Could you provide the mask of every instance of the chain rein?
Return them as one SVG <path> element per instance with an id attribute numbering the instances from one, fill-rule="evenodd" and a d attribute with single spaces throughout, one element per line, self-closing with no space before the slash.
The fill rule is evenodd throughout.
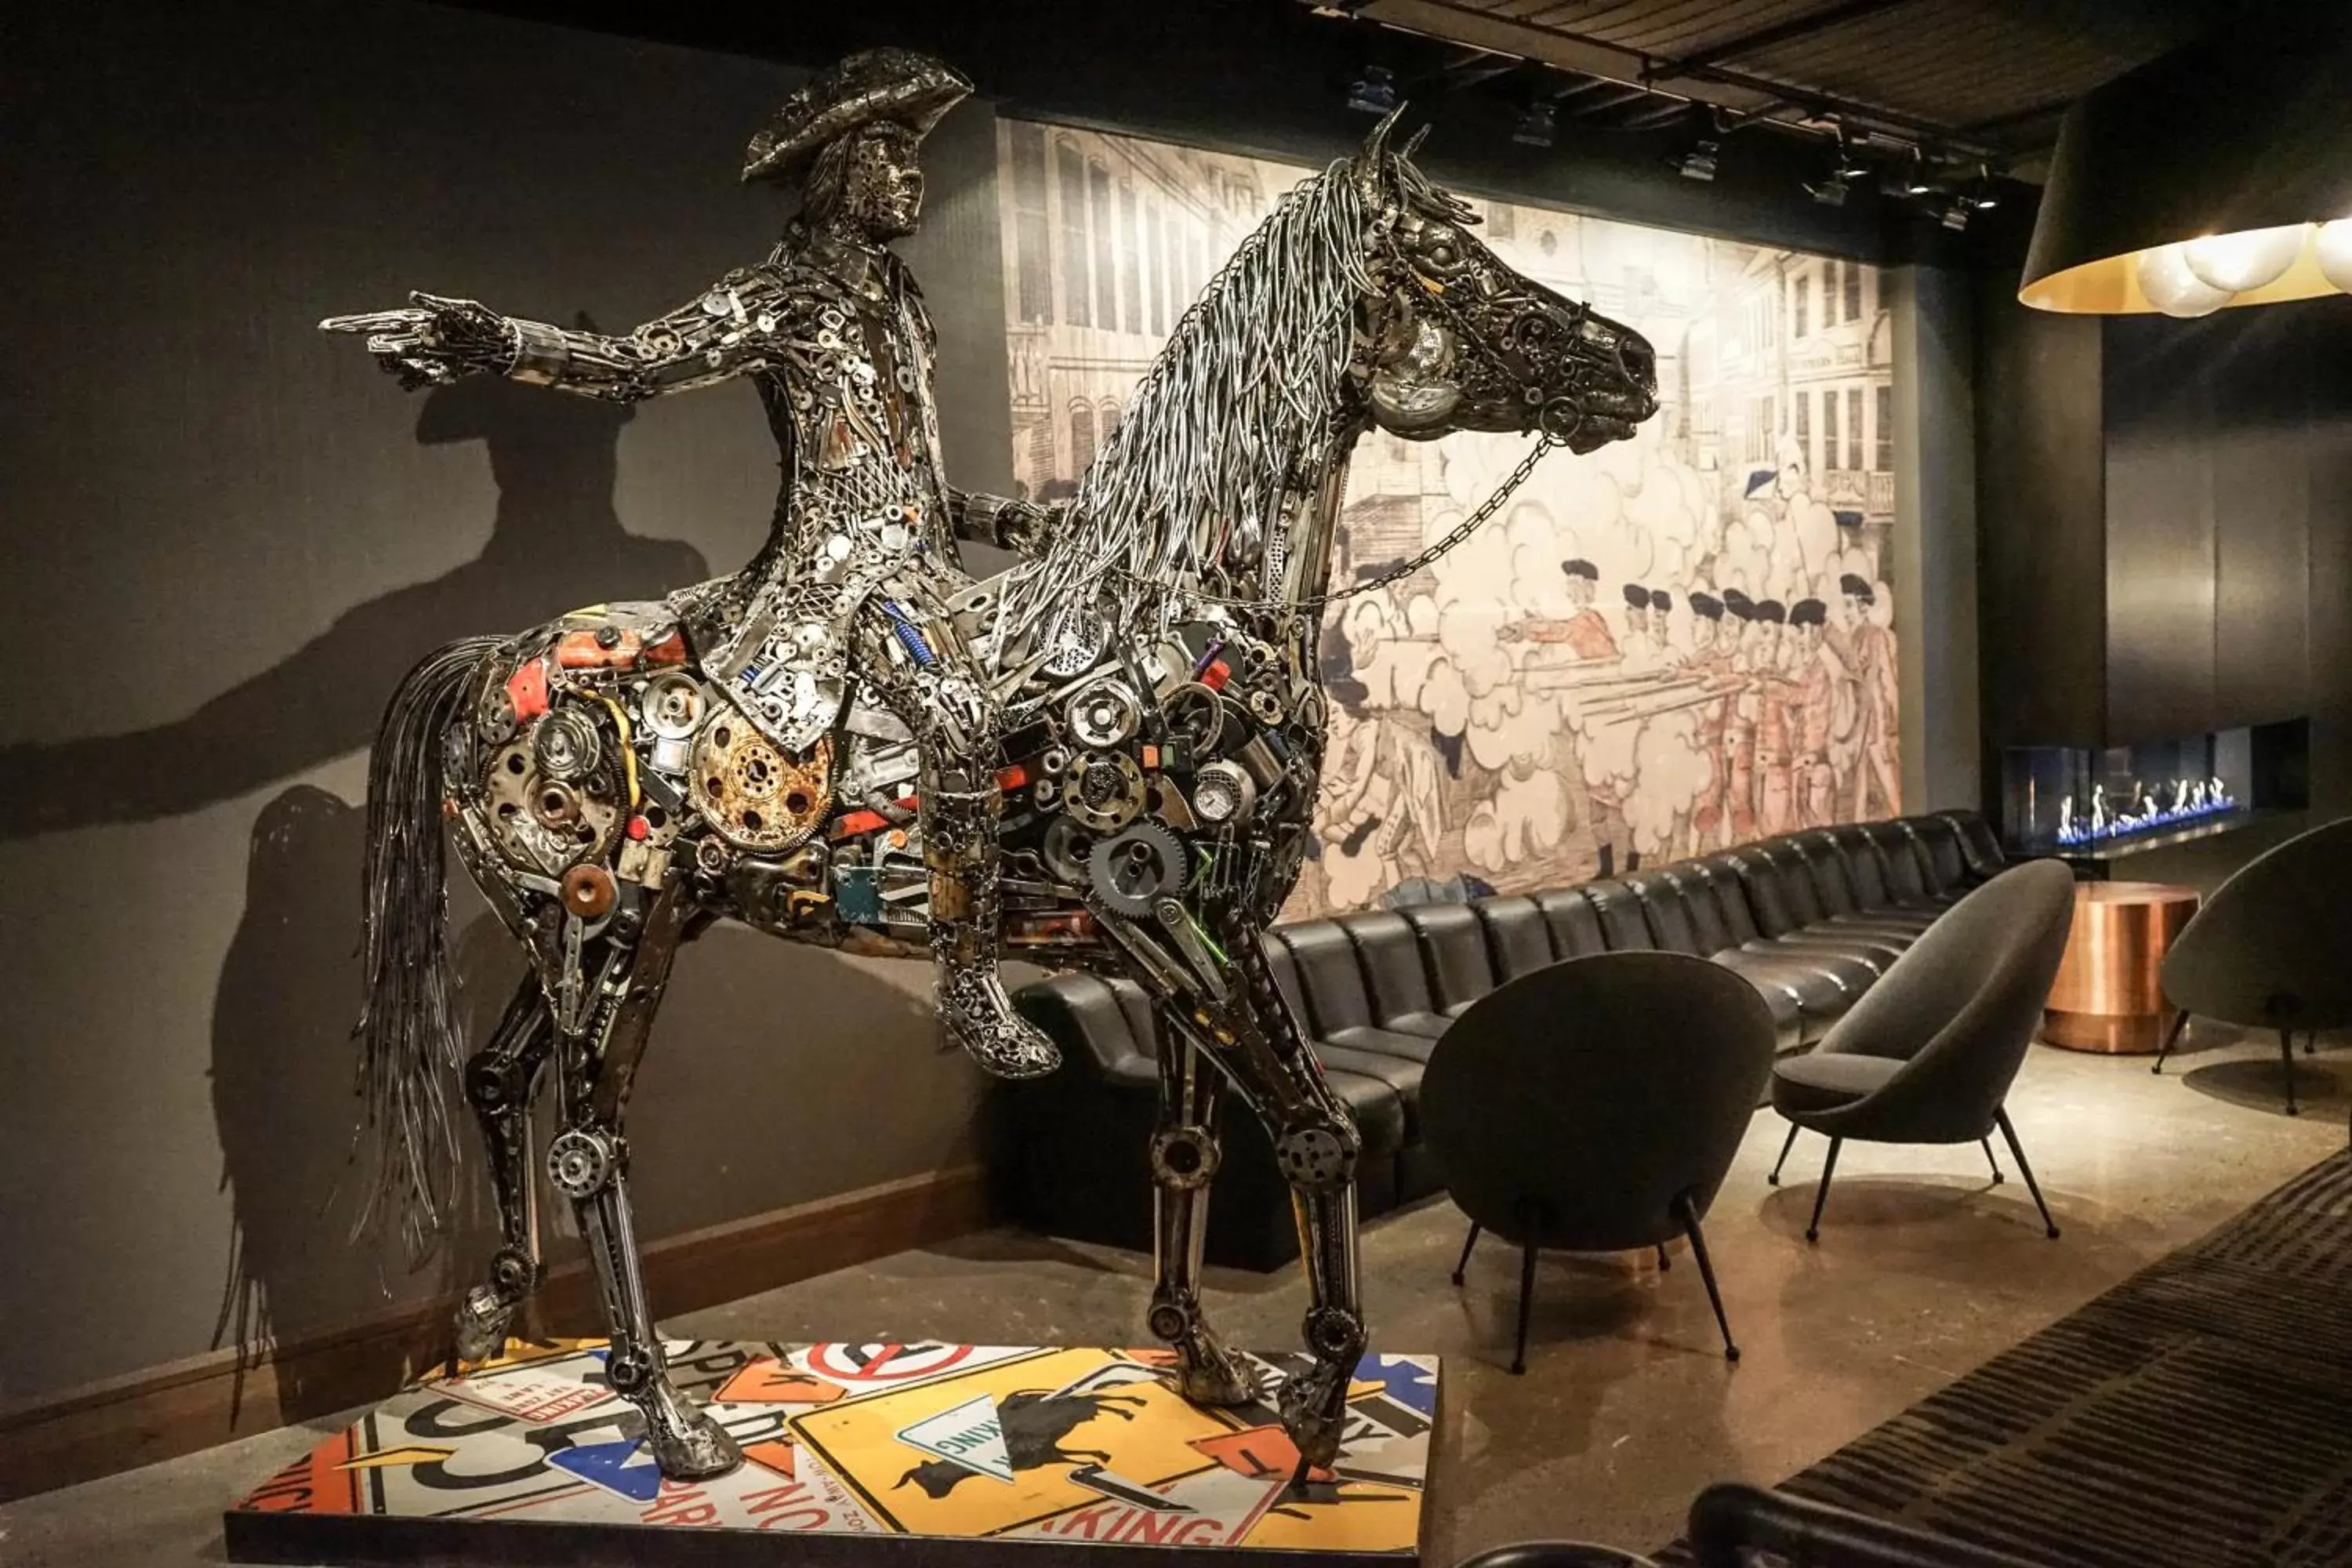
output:
<path id="1" fill-rule="evenodd" d="M 1392 585 L 1454 549 L 1496 513 L 1550 449 L 1566 443 L 1548 434 L 1539 438 L 1496 489 L 1471 514 L 1424 552 L 1349 587 L 1305 597 L 1297 602 L 1297 609 L 1309 611 Z M 1224 602 L 1257 604 L 1264 600 Z"/>

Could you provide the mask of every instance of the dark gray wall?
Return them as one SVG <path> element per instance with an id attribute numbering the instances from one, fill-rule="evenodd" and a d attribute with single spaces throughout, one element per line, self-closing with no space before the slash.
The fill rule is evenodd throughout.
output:
<path id="1" fill-rule="evenodd" d="M 2221 311 L 2202 319 L 2065 317 L 2016 305 L 2011 275 L 1987 274 L 1979 293 L 1979 472 L 1981 658 L 1987 766 L 2004 744 L 2113 745 L 2309 717 L 2309 805 L 2321 816 L 2352 812 L 2352 300 L 2340 297 Z"/>
<path id="2" fill-rule="evenodd" d="M 2120 741 L 2299 718 L 2324 687 L 2349 680 L 2345 647 L 2314 645 L 2315 587 L 2332 599 L 2344 585 L 2314 582 L 2311 542 L 2352 529 L 2352 495 L 2320 470 L 2352 429 L 2352 301 L 2341 298 L 2222 312 L 2192 321 L 2132 318 L 2108 322 L 2105 335 L 2110 681 L 2108 732 Z"/>
<path id="3" fill-rule="evenodd" d="M 2099 322 L 2095 319 L 2031 310 L 2016 303 L 2014 273 L 2004 269 L 1980 276 L 1977 316 L 1977 459 L 1981 728 L 1986 755 L 1988 803 L 2000 799 L 1994 758 L 2010 745 L 2095 745 L 2100 743 L 2105 677 L 2105 583 Z"/>
<path id="4" fill-rule="evenodd" d="M 1948 268 L 1906 266 L 1886 273 L 1894 331 L 1894 404 L 1897 429 L 1895 511 L 1899 537 L 1895 557 L 1895 624 L 1902 635 L 1899 704 L 1903 804 L 1910 812 L 1979 805 L 1978 589 L 1972 286 L 1968 273 Z"/>
<path id="5" fill-rule="evenodd" d="M 793 79 L 778 66 L 390 1 L 270 7 L 268 22 L 224 26 L 216 8 L 100 5 L 10 21 L 4 226 L 12 238 L 0 312 L 13 388 L 0 430 L 10 552 L 0 591 L 15 671 L 0 764 L 8 1079 L 0 1107 L 0 1257 L 8 1259 L 0 1397 L 23 1397 L 205 1351 L 216 1333 L 301 1332 L 363 1311 L 446 1282 L 341 1245 L 349 1207 L 331 1199 L 349 1146 L 362 755 L 385 694 L 422 652 L 457 634 L 517 628 L 584 602 L 654 594 L 737 565 L 760 543 L 774 497 L 775 455 L 749 386 L 714 389 L 629 412 L 502 384 L 405 395 L 350 341 L 313 331 L 322 314 L 400 303 L 406 288 L 473 295 L 516 311 L 621 328 L 673 306 L 773 242 L 779 199 L 734 182 L 742 143 Z M 656 1237 L 969 1159 L 975 1075 L 937 1050 L 921 965 L 853 962 L 729 929 L 688 950 L 656 1035 L 632 1125 L 646 1230 Z M 931 231 L 909 250 L 941 318 L 950 468 L 968 484 L 1003 484 L 1009 465 L 990 110 L 969 107 L 933 141 Z M 462 948 L 477 1006 L 496 1006 L 516 967 L 496 931 L 473 925 Z"/>

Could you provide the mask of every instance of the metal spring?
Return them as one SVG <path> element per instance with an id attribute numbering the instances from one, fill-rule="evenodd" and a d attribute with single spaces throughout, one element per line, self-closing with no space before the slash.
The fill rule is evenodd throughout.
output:
<path id="1" fill-rule="evenodd" d="M 895 605 L 886 605 L 885 608 L 889 616 L 892 629 L 899 643 L 920 668 L 929 669 L 937 665 L 937 657 L 917 626 Z"/>

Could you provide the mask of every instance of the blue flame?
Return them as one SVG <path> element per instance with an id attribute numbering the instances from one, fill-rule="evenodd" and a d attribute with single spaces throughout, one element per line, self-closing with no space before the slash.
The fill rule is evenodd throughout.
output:
<path id="1" fill-rule="evenodd" d="M 2105 841 L 2164 826 L 2200 820 L 2241 810 L 2242 805 L 2217 778 L 2200 781 L 2181 779 L 2152 791 L 2135 779 L 2132 785 L 2134 799 L 2145 803 L 2111 816 L 2106 811 L 2105 785 L 2095 787 L 2091 812 L 2086 818 L 2076 818 L 2071 799 L 2064 804 L 2054 840 L 2062 847 Z M 2168 804 L 2159 804 L 2158 790 L 2168 788 L 2172 797 Z"/>

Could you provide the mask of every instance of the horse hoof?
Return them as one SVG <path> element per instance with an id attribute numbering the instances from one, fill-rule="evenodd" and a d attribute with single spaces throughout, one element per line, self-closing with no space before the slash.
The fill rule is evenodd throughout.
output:
<path id="1" fill-rule="evenodd" d="M 478 1362 L 492 1358 L 503 1352 L 515 1308 L 488 1286 L 475 1286 L 455 1313 L 456 1355 L 461 1362 Z"/>
<path id="2" fill-rule="evenodd" d="M 1197 1405 L 1223 1408 L 1238 1407 L 1256 1400 L 1259 1392 L 1255 1376 L 1231 1352 L 1215 1346 L 1197 1363 L 1188 1357 L 1179 1377 L 1179 1391 L 1187 1401 Z"/>
<path id="3" fill-rule="evenodd" d="M 1305 1468 L 1328 1468 L 1337 1457 L 1342 1436 L 1346 1375 L 1351 1368 L 1325 1363 L 1295 1374 L 1285 1381 L 1277 1402 L 1284 1428 L 1299 1453 Z"/>
<path id="4" fill-rule="evenodd" d="M 739 1446 L 707 1412 L 696 1410 L 665 1384 L 648 1404 L 646 1441 L 663 1475 L 670 1479 L 689 1480 L 707 1479 L 731 1471 L 742 1461 Z"/>

